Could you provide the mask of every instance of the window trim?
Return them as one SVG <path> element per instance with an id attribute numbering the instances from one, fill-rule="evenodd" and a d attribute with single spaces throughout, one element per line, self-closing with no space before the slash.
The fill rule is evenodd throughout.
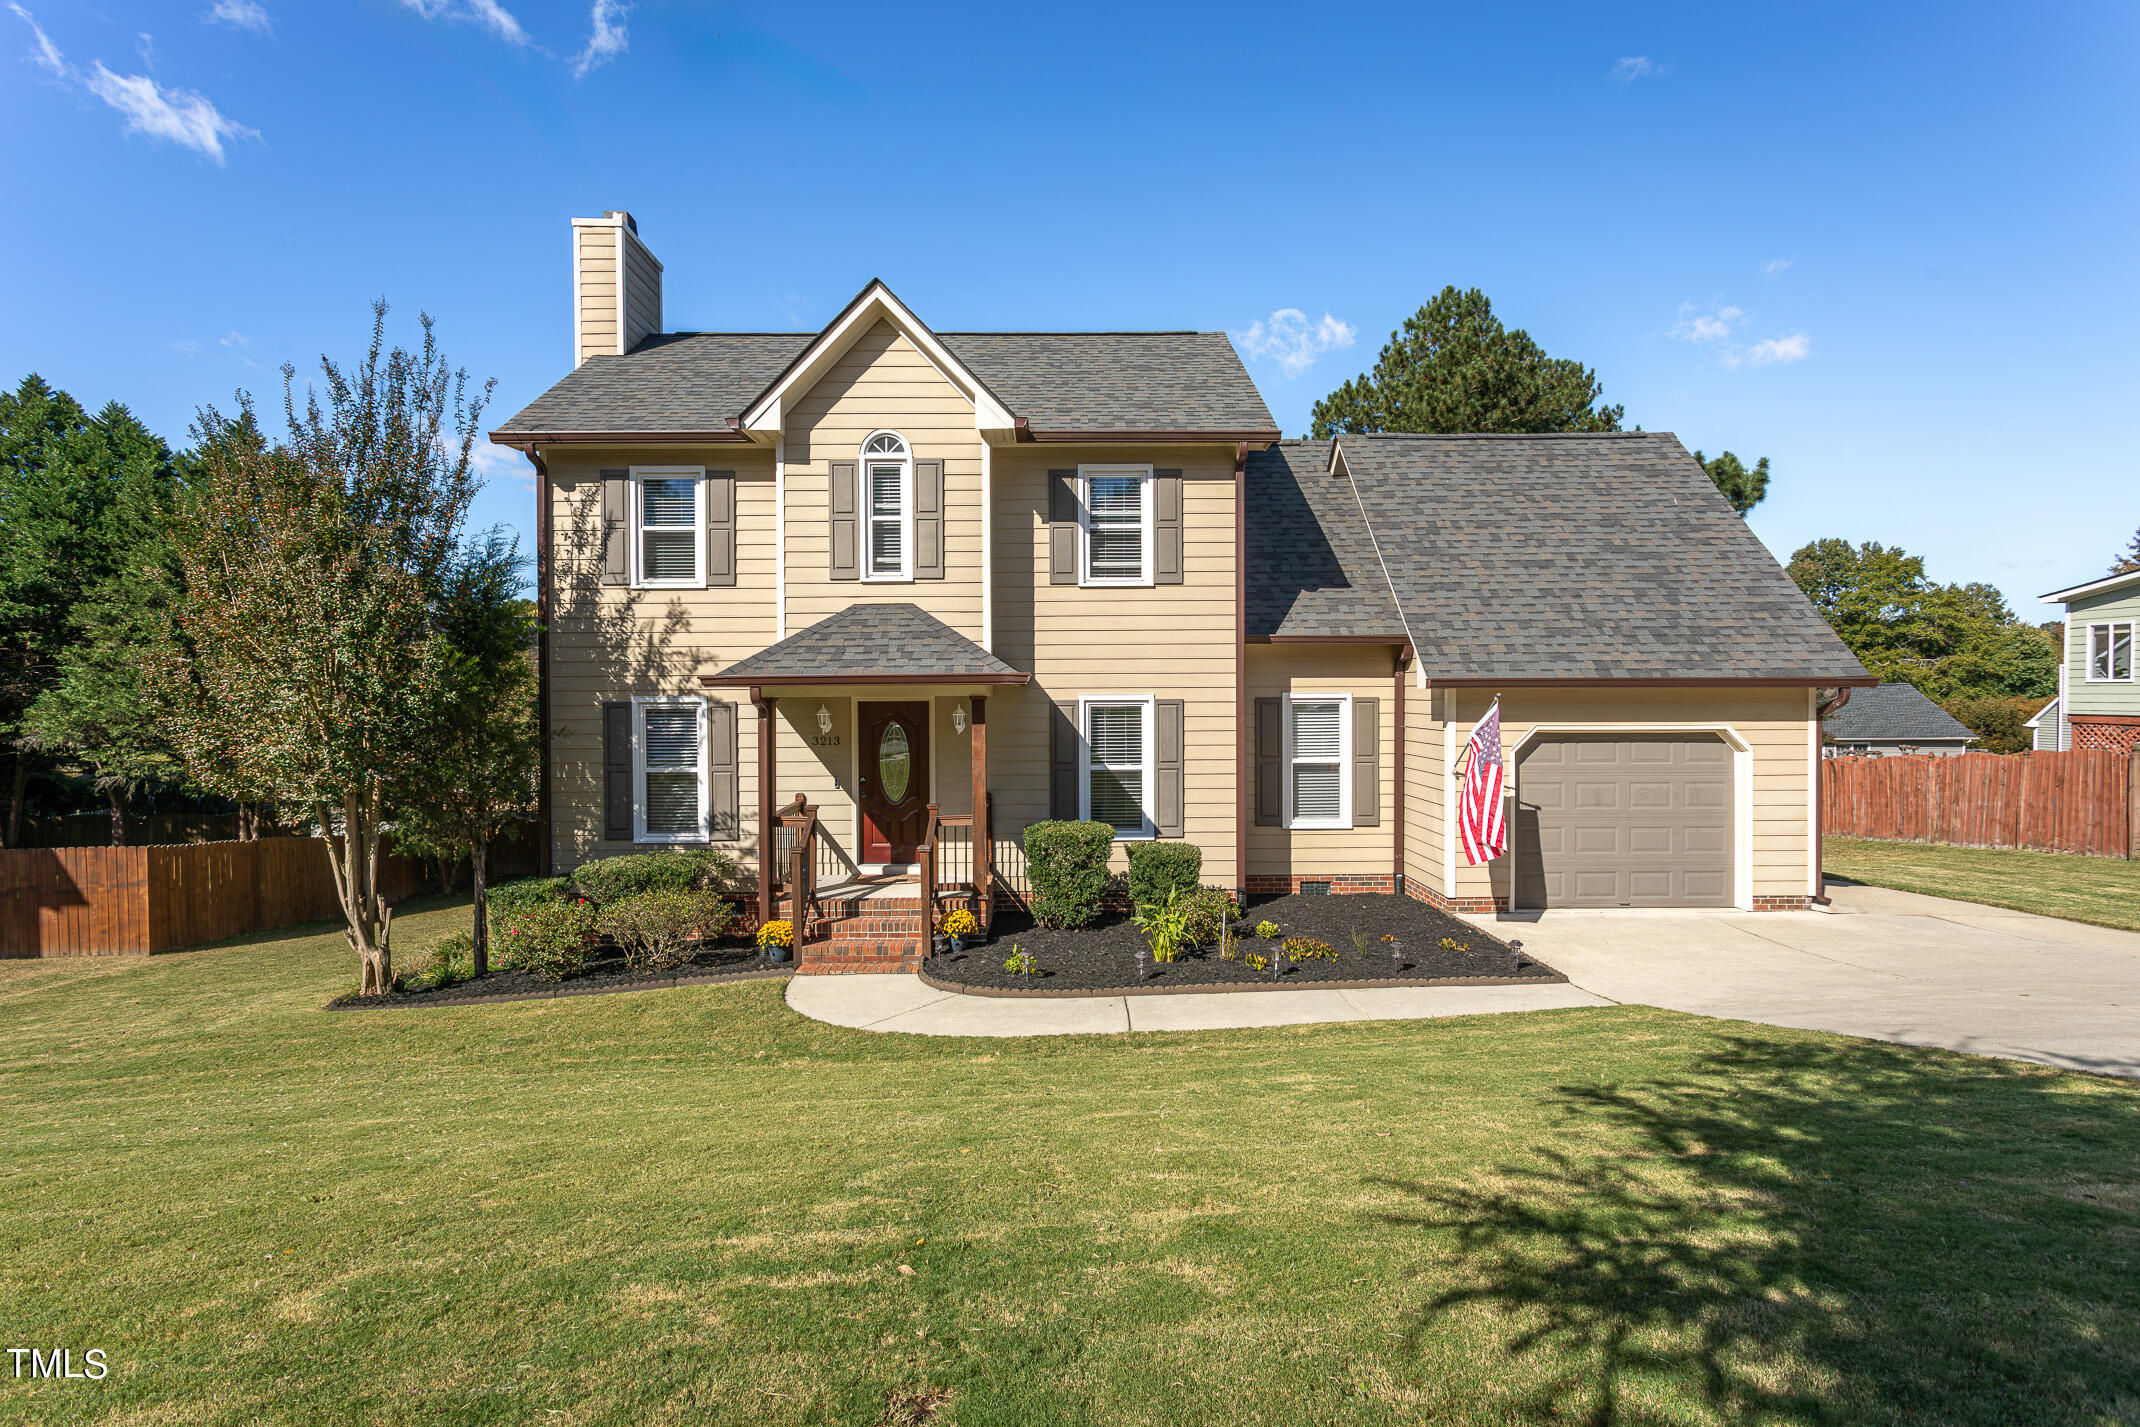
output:
<path id="1" fill-rule="evenodd" d="M 629 557 L 630 587 L 636 589 L 706 589 L 707 499 L 706 467 L 702 466 L 634 466 L 630 467 Z M 644 482 L 648 479 L 674 479 L 691 478 L 694 484 L 693 575 L 685 579 L 656 579 L 644 574 Z M 682 527 L 664 526 L 655 530 L 676 530 Z"/>
<path id="2" fill-rule="evenodd" d="M 1140 588 L 1155 586 L 1155 534 L 1154 467 L 1147 463 L 1080 464 L 1078 468 L 1078 584 L 1088 588 Z M 1094 476 L 1107 477 L 1131 476 L 1140 480 L 1141 573 L 1136 577 L 1094 577 L 1091 572 L 1091 542 L 1092 522 L 1091 483 Z"/>
<path id="3" fill-rule="evenodd" d="M 631 701 L 632 711 L 631 741 L 632 753 L 634 842 L 652 844 L 691 844 L 711 842 L 709 730 L 710 718 L 709 700 L 703 695 L 679 695 L 671 696 L 634 696 Z M 645 711 L 647 707 L 690 706 L 697 711 L 698 753 L 698 831 L 686 834 L 649 832 L 647 822 Z"/>
<path id="4" fill-rule="evenodd" d="M 1354 752 L 1353 695 L 1349 693 L 1286 693 L 1281 698 L 1283 795 L 1282 826 L 1288 830 L 1351 830 L 1354 826 L 1353 756 Z M 1339 813 L 1335 819 L 1304 819 L 1296 816 L 1294 807 L 1296 755 L 1293 710 L 1296 703 L 1317 704 L 1334 703 L 1338 704 L 1339 736 L 1337 761 L 1339 778 Z"/>
<path id="5" fill-rule="evenodd" d="M 2088 683 L 2131 683 L 2140 680 L 2140 619 L 2119 619 L 2115 620 L 2092 621 L 2087 624 L 2083 654 L 2083 682 Z M 2095 643 L 2097 630 L 2115 631 L 2121 628 L 2125 631 L 2127 650 L 2127 673 L 2122 677 L 2109 672 L 2099 678 L 2095 672 Z M 2107 636 L 2106 655 L 2115 647 L 2116 637 L 2114 632 Z"/>
<path id="6" fill-rule="evenodd" d="M 1090 712 L 1094 707 L 1139 706 L 1142 711 L 1141 763 L 1142 785 L 1141 810 L 1144 818 L 1141 828 L 1135 830 L 1115 829 L 1114 842 L 1153 841 L 1158 835 L 1155 816 L 1156 768 L 1156 695 L 1087 695 L 1079 697 L 1077 726 L 1079 750 L 1079 820 L 1092 821 L 1091 777 L 1094 766 L 1091 754 Z"/>
<path id="7" fill-rule="evenodd" d="M 859 521 L 860 579 L 866 583 L 914 583 L 914 457 L 912 443 L 899 431 L 887 428 L 870 432 L 858 446 L 856 507 Z M 888 436 L 898 441 L 903 451 L 896 459 L 900 466 L 900 514 L 898 518 L 901 542 L 902 570 L 886 573 L 875 571 L 873 532 L 881 518 L 874 514 L 870 467 L 890 463 L 895 457 L 868 454 L 867 447 L 880 436 Z"/>

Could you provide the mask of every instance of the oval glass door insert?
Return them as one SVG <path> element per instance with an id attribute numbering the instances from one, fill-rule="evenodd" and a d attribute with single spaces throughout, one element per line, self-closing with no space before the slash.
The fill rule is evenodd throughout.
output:
<path id="1" fill-rule="evenodd" d="M 879 786 L 881 794 L 888 803 L 897 803 L 903 800 L 908 790 L 911 776 L 911 756 L 907 733 L 898 721 L 887 722 L 881 736 L 878 757 Z"/>

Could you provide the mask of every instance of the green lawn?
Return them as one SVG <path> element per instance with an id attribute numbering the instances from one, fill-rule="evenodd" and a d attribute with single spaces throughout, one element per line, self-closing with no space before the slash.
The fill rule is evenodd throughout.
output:
<path id="1" fill-rule="evenodd" d="M 18 1421 L 1021 1424 L 2134 1422 L 2140 1416 L 2140 1083 L 1636 1008 L 1243 1032 L 981 1042 L 869 1035 L 796 1018 L 772 982 L 449 1010 L 322 1013 L 353 972 L 338 932 L 316 929 L 142 962 L 0 963 L 1 1294 L 8 1345 L 103 1347 L 113 1366 L 103 1383 L 0 1380 L 0 1417 Z M 450 906 L 396 918 L 404 949 L 466 918 Z"/>
<path id="2" fill-rule="evenodd" d="M 2140 861 L 2016 850 L 1964 848 L 1932 844 L 1832 838 L 1823 840 L 1825 872 L 1869 885 L 1952 898 L 2123 929 L 2140 930 Z"/>

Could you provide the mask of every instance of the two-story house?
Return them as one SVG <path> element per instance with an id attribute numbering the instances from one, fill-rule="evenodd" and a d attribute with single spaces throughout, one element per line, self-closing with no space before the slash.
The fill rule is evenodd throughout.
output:
<path id="1" fill-rule="evenodd" d="M 574 369 L 491 437 L 525 451 L 537 469 L 547 850 L 556 867 L 663 843 L 712 843 L 785 882 L 786 844 L 765 834 L 811 813 L 813 832 L 862 875 L 894 879 L 939 856 L 938 832 L 967 836 L 963 876 L 1016 894 L 1022 828 L 1043 818 L 1110 822 L 1121 840 L 1185 837 L 1201 847 L 1206 882 L 1246 890 L 1398 890 L 1442 906 L 1802 906 L 1814 894 L 1821 688 L 1872 683 L 1671 434 L 1284 439 L 1225 334 L 1192 332 L 937 332 L 874 281 L 818 333 L 665 331 L 659 264 L 626 213 L 573 221 Z M 1475 723 L 1499 697 L 1516 815 L 1510 855 L 1473 868 L 1457 850 L 1454 767 Z"/>
<path id="2" fill-rule="evenodd" d="M 2140 570 L 2108 576 L 2041 596 L 2044 603 L 2065 605 L 2065 652 L 2057 697 L 2030 721 L 2038 750 L 2095 749 L 2130 752 L 2140 747 L 2140 675 L 2136 675 L 2136 634 L 2140 634 Z"/>

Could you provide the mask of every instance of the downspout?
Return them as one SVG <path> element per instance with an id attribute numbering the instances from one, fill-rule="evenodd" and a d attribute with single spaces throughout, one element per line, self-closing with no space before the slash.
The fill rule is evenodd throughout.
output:
<path id="1" fill-rule="evenodd" d="M 534 467 L 537 475 L 536 564 L 539 755 L 537 826 L 539 839 L 538 868 L 541 876 L 553 875 L 552 781 L 550 700 L 551 652 L 550 640 L 551 498 L 548 468 L 532 440 L 521 448 Z"/>
<path id="2" fill-rule="evenodd" d="M 1235 571 L 1235 615 L 1236 631 L 1234 663 L 1236 771 L 1235 784 L 1234 839 L 1237 890 L 1245 901 L 1247 894 L 1247 793 L 1253 774 L 1249 759 L 1249 742 L 1252 732 L 1246 685 L 1246 524 L 1248 517 L 1246 477 L 1247 441 L 1236 442 L 1234 485 L 1236 498 L 1234 551 Z"/>
<path id="3" fill-rule="evenodd" d="M 1398 895 L 1405 895 L 1405 792 L 1406 770 L 1406 688 L 1413 652 L 1408 642 L 1399 648 L 1394 662 L 1393 685 L 1394 700 L 1393 777 L 1393 841 L 1392 892 Z"/>
<path id="4" fill-rule="evenodd" d="M 1814 885 L 1809 899 L 1816 905 L 1829 906 L 1832 900 L 1825 894 L 1825 881 L 1823 835 L 1825 793 L 1823 788 L 1825 759 L 1818 759 L 1816 763 L 1816 786 L 1814 790 L 1813 851 Z M 1826 719 L 1842 709 L 1850 701 L 1853 691 L 1851 687 L 1845 686 L 1837 689 L 1835 696 L 1816 706 L 1814 734 L 1817 754 L 1820 747 L 1820 728 Z"/>

